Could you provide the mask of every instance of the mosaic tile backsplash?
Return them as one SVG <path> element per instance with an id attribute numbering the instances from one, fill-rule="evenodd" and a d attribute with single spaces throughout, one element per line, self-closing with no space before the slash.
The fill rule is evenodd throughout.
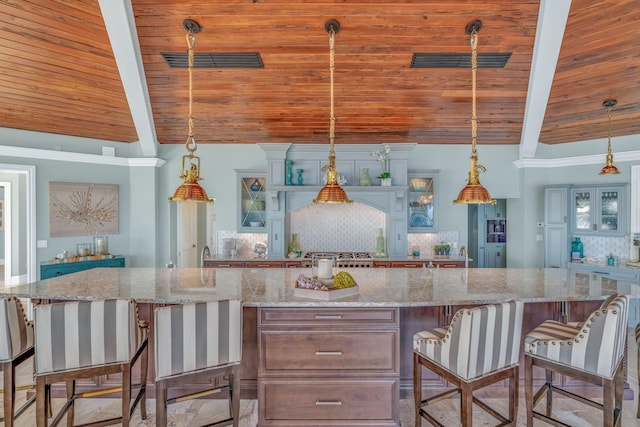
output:
<path id="1" fill-rule="evenodd" d="M 385 227 L 386 217 L 384 212 L 364 204 L 355 202 L 347 205 L 304 206 L 289 214 L 291 233 L 298 234 L 298 241 L 303 251 L 321 251 L 376 252 L 376 240 L 381 227 L 386 238 L 386 231 Z M 426 234 L 409 234 L 407 251 L 408 255 L 414 246 L 420 247 L 421 253 L 425 256 L 433 255 L 433 246 L 440 242 L 449 243 L 453 249 L 458 249 L 458 231 L 442 231 L 438 233 Z M 235 238 L 239 242 L 238 255 L 246 256 L 251 254 L 256 242 L 267 242 L 267 234 L 241 233 L 231 230 L 221 230 L 216 233 L 217 241 L 215 245 L 217 254 L 223 254 L 223 238 Z"/>

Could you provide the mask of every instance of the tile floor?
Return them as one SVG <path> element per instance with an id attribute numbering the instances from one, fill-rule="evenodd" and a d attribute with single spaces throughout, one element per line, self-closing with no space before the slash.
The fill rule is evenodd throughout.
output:
<path id="1" fill-rule="evenodd" d="M 169 425 L 177 427 L 189 427 L 203 425 L 207 419 L 210 423 L 215 417 L 223 418 L 227 412 L 227 401 L 202 399 L 200 400 L 177 403 L 170 406 L 169 417 Z M 569 425 L 576 427 L 602 426 L 602 418 L 599 411 L 566 398 L 554 399 L 554 411 L 557 410 L 556 415 Z M 633 392 L 634 400 L 624 400 L 622 426 L 640 426 L 640 421 L 635 418 L 638 396 L 637 347 L 632 334 L 633 330 L 629 329 L 629 346 L 628 381 Z M 105 398 L 84 400 L 77 402 L 76 417 L 77 422 L 109 416 L 117 416 L 120 408 L 118 400 Z M 445 426 L 455 426 L 459 424 L 457 399 L 450 399 L 439 403 L 432 412 Z M 257 427 L 258 409 L 257 400 L 242 400 L 240 427 Z M 155 399 L 147 399 L 147 408 L 149 415 L 147 420 L 141 420 L 139 409 L 134 414 L 131 426 L 155 426 Z M 413 403 L 412 399 L 402 399 L 401 404 L 401 423 L 403 427 L 414 427 Z M 474 405 L 474 425 L 479 426 L 495 425 L 496 421 Z M 17 427 L 31 427 L 35 425 L 34 409 L 36 405 L 32 405 L 27 412 L 19 417 L 16 424 Z M 525 426 L 526 415 L 523 392 L 521 388 L 519 406 L 518 426 Z M 496 407 L 504 409 L 506 399 L 493 398 L 486 401 Z M 62 405 L 62 399 L 53 399 L 54 411 Z M 21 378 L 29 379 L 31 372 L 27 370 L 20 373 Z M 24 401 L 25 392 L 18 393 L 18 399 Z M 534 426 L 542 426 L 547 424 L 535 420 Z M 423 427 L 428 424 L 423 421 Z"/>

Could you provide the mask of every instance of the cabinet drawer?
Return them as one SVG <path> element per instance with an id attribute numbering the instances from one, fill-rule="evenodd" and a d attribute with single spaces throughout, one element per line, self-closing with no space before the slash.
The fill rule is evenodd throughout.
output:
<path id="1" fill-rule="evenodd" d="M 245 264 L 244 261 L 208 261 L 204 260 L 204 266 L 202 267 L 209 268 L 243 268 Z"/>
<path id="2" fill-rule="evenodd" d="M 413 262 L 401 261 L 397 261 L 395 262 L 391 262 L 391 267 L 394 268 L 422 268 L 424 265 L 424 263 L 419 261 Z"/>
<path id="3" fill-rule="evenodd" d="M 260 346 L 262 354 L 260 370 L 266 375 L 299 374 L 310 375 L 312 370 L 322 374 L 355 375 L 375 371 L 379 375 L 386 374 L 397 375 L 399 371 L 398 351 L 398 330 L 358 331 L 328 331 L 324 330 L 290 331 L 263 331 L 260 335 Z"/>
<path id="4" fill-rule="evenodd" d="M 284 267 L 284 263 L 281 261 L 268 261 L 264 260 L 266 261 L 246 261 L 246 267 L 249 268 L 280 268 Z"/>
<path id="5" fill-rule="evenodd" d="M 350 326 L 360 325 L 365 326 L 397 326 L 397 310 L 393 308 L 373 309 L 363 309 L 348 307 L 344 308 L 319 309 L 315 308 L 286 308 L 282 309 L 276 308 L 268 308 L 260 309 L 260 326 L 274 325 L 303 326 L 330 325 L 335 326 L 339 325 Z"/>
<path id="6" fill-rule="evenodd" d="M 297 380 L 261 380 L 259 387 L 259 397 L 260 425 L 296 426 L 307 425 L 322 426 L 343 424 L 359 425 L 375 424 L 376 426 L 387 425 L 399 426 L 399 395 L 397 379 L 365 380 L 335 380 L 327 379 Z"/>

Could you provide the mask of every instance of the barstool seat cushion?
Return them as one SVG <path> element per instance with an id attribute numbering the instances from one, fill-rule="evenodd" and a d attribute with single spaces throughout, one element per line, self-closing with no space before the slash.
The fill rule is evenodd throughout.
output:
<path id="1" fill-rule="evenodd" d="M 548 319 L 525 336 L 525 353 L 535 357 L 543 358 L 608 378 L 612 378 L 615 373 L 617 365 L 623 356 L 626 342 L 627 312 L 628 296 L 620 295 L 612 299 L 591 314 L 587 320 L 580 324 L 566 324 Z"/>
<path id="2" fill-rule="evenodd" d="M 130 361 L 139 348 L 141 336 L 139 332 L 136 306 L 134 300 L 113 299 L 98 301 L 75 301 L 42 305 L 36 307 L 36 370 L 40 374 Z"/>
<path id="3" fill-rule="evenodd" d="M 460 310 L 455 314 L 451 323 L 447 328 L 439 328 L 419 332 L 414 335 L 413 349 L 427 358 L 439 364 L 461 378 L 470 380 L 510 365 L 517 364 L 520 352 L 520 333 L 522 326 L 523 303 L 519 301 L 506 303 L 494 304 Z"/>
<path id="4" fill-rule="evenodd" d="M 25 351 L 34 346 L 34 329 L 33 322 L 26 320 L 23 307 L 19 300 L 15 297 L 9 297 L 0 299 L 0 319 L 2 319 L 0 330 L 0 362 L 12 360 Z"/>

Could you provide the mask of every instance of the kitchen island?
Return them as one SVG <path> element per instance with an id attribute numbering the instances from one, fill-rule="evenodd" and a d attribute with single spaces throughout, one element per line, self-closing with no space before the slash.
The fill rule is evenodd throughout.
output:
<path id="1" fill-rule="evenodd" d="M 412 374 L 412 337 L 415 332 L 448 324 L 453 314 L 459 307 L 517 299 L 525 301 L 523 332 L 528 332 L 544 320 L 551 318 L 564 321 L 582 320 L 611 293 L 629 294 L 635 303 L 640 295 L 640 287 L 630 283 L 583 275 L 577 280 L 575 271 L 560 269 L 449 269 L 409 268 L 381 269 L 369 268 L 347 269 L 359 285 L 359 294 L 332 301 L 301 298 L 294 296 L 294 284 L 299 274 L 311 275 L 310 269 L 282 268 L 258 269 L 245 268 L 201 269 L 108 268 L 89 270 L 6 289 L 2 293 L 33 299 L 37 303 L 59 300 L 81 300 L 101 298 L 133 298 L 140 302 L 140 317 L 151 320 L 153 308 L 159 305 L 237 298 L 244 301 L 242 388 L 243 397 L 258 397 L 260 426 L 305 425 L 399 425 L 399 398 L 410 393 Z M 438 378 L 425 373 L 423 385 L 435 389 L 447 386 Z"/>

